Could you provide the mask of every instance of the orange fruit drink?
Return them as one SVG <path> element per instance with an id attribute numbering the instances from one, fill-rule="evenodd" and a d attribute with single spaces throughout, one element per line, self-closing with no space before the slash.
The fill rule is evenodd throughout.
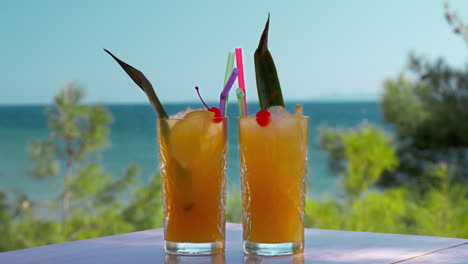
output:
<path id="1" fill-rule="evenodd" d="M 287 247 L 294 247 L 283 251 L 293 253 L 302 251 L 304 236 L 304 227 L 303 223 L 305 191 L 305 176 L 307 169 L 308 134 L 309 118 L 302 115 L 302 106 L 298 105 L 295 114 L 291 114 L 279 106 L 269 107 L 270 116 L 264 123 L 256 116 L 242 117 L 238 119 L 241 174 L 241 183 L 243 202 L 243 230 L 244 247 L 250 247 L 275 243 L 283 244 Z M 250 249 L 246 251 L 266 255 L 281 255 L 282 251 L 260 252 L 256 249 Z"/>
<path id="2" fill-rule="evenodd" d="M 209 107 L 203 100 L 197 86 L 195 89 L 206 110 L 187 110 L 170 117 L 159 100 L 150 82 L 141 71 L 133 67 L 116 57 L 109 51 L 104 49 L 123 69 L 141 90 L 145 93 L 158 116 L 157 125 L 159 156 L 162 184 L 164 232 L 164 247 L 166 253 L 176 255 L 209 255 L 224 251 L 225 237 L 225 217 L 226 183 L 225 179 L 227 144 L 227 120 L 226 115 L 228 94 L 240 71 L 238 68 L 227 67 L 224 87 L 220 95 L 219 108 L 215 106 Z"/>
<path id="3" fill-rule="evenodd" d="M 203 250 L 210 254 L 223 251 L 225 236 L 225 217 L 226 183 L 225 177 L 226 165 L 227 137 L 227 119 L 223 117 L 215 117 L 213 112 L 202 110 L 196 110 L 186 113 L 183 118 L 173 119 L 158 119 L 158 139 L 160 163 L 161 168 L 164 211 L 164 228 L 167 253 L 184 254 L 203 254 Z M 182 252 L 180 243 L 184 243 Z"/>

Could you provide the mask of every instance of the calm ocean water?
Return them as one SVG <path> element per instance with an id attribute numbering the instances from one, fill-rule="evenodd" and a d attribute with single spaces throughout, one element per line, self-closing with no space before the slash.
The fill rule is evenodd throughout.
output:
<path id="1" fill-rule="evenodd" d="M 44 114 L 45 106 L 0 106 L 0 188 L 10 190 L 16 190 L 24 192 L 34 199 L 49 199 L 58 195 L 62 181 L 59 177 L 52 178 L 45 180 L 36 180 L 27 174 L 27 170 L 32 168 L 31 161 L 28 155 L 27 145 L 30 140 L 46 138 L 48 134 L 47 118 Z M 127 105 L 106 105 L 113 116 L 114 120 L 111 126 L 110 140 L 111 144 L 100 156 L 105 169 L 117 177 L 121 176 L 128 165 L 135 164 L 141 169 L 140 180 L 146 183 L 153 173 L 157 171 L 158 165 L 155 119 L 155 114 L 149 104 Z M 382 120 L 381 112 L 378 104 L 373 102 L 313 102 L 303 104 L 305 115 L 310 116 L 309 159 L 309 169 L 308 180 L 311 186 L 308 193 L 313 196 L 334 195 L 340 194 L 340 189 L 337 183 L 337 176 L 332 174 L 327 167 L 327 155 L 317 148 L 318 128 L 323 125 L 343 128 L 355 126 L 363 122 L 369 122 L 390 131 L 391 127 Z M 227 176 L 229 189 L 239 188 L 239 172 L 236 119 L 237 115 L 237 106 L 231 103 L 228 108 L 229 124 L 229 156 Z M 189 106 L 193 108 L 201 108 L 199 103 L 187 104 L 165 104 L 168 113 L 173 114 Z M 257 104 L 253 104 L 249 106 L 249 113 L 254 113 L 259 110 Z M 290 103 L 288 108 L 291 112 L 295 108 L 295 103 Z"/>

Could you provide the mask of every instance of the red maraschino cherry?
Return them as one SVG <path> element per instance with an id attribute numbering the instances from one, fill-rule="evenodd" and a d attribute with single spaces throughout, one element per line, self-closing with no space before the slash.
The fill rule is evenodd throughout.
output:
<path id="1" fill-rule="evenodd" d="M 271 100 L 278 92 L 279 91 L 276 91 L 270 96 L 265 105 L 264 108 L 257 112 L 256 117 L 257 122 L 259 125 L 263 127 L 268 125 L 271 121 L 271 113 L 266 110 Z"/>
<path id="2" fill-rule="evenodd" d="M 214 118 L 213 122 L 218 123 L 220 123 L 222 120 L 221 115 L 221 111 L 216 107 L 212 107 L 210 108 L 204 101 L 201 96 L 199 91 L 199 87 L 197 85 L 195 88 L 200 99 L 202 103 L 207 109 L 209 111 L 214 113 Z"/>
<path id="3" fill-rule="evenodd" d="M 263 127 L 263 126 L 267 126 L 271 121 L 271 115 L 269 111 L 261 109 L 256 115 L 256 119 L 258 124 Z"/>

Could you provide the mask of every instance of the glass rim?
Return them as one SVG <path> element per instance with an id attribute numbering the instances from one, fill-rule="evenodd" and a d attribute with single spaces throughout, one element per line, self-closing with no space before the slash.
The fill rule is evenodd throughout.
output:
<path id="1" fill-rule="evenodd" d="M 156 118 L 156 119 L 158 122 L 164 120 L 170 121 L 172 120 L 176 121 L 177 120 L 188 120 L 190 119 L 178 118 L 170 118 L 164 119 L 157 117 Z M 217 119 L 226 120 L 229 118 L 226 116 L 222 117 L 212 117 L 206 118 L 212 120 Z"/>
<path id="2" fill-rule="evenodd" d="M 294 118 L 298 118 L 302 119 L 302 118 L 306 119 L 310 119 L 310 116 L 303 116 L 297 117 L 293 115 L 295 114 L 292 114 L 293 119 Z M 238 117 L 235 119 L 241 119 L 251 117 L 256 117 L 253 115 L 250 116 Z M 281 117 L 279 116 L 270 116 L 273 117 Z"/>

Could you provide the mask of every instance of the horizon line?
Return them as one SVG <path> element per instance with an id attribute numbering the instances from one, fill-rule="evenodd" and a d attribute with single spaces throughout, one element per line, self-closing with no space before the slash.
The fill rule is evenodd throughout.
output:
<path id="1" fill-rule="evenodd" d="M 333 100 L 319 99 L 314 100 L 309 100 L 305 101 L 295 100 L 289 100 L 290 103 L 296 103 L 294 104 L 301 103 L 378 103 L 381 101 L 377 99 L 362 99 L 358 100 L 352 99 L 339 99 Z M 85 101 L 81 104 L 104 105 L 146 105 L 151 106 L 149 102 L 93 102 Z M 46 106 L 54 104 L 51 102 L 49 103 L 0 103 L 0 107 L 17 106 Z M 188 104 L 199 103 L 199 101 L 180 101 L 178 102 L 174 101 L 170 102 L 164 103 L 164 105 L 171 105 Z M 236 105 L 236 102 L 229 102 L 228 105 Z M 259 102 L 255 101 L 253 102 L 248 102 L 248 104 L 255 104 Z M 212 104 L 218 102 L 213 101 L 208 101 L 206 102 Z"/>

